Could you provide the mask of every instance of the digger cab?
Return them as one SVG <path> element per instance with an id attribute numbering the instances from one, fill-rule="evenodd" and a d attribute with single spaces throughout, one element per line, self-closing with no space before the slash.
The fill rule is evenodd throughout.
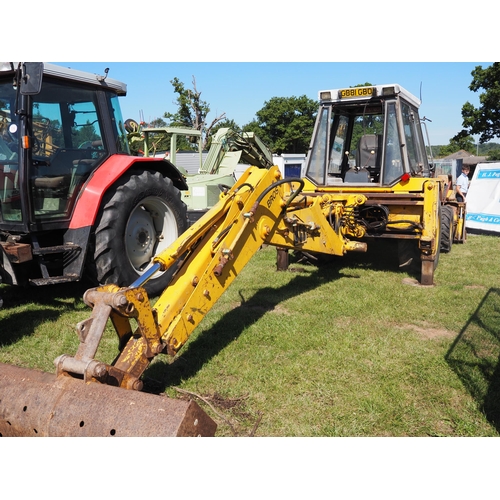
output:
<path id="1" fill-rule="evenodd" d="M 321 91 L 319 95 L 320 105 L 306 163 L 306 177 L 314 184 L 319 186 L 345 184 L 392 186 L 402 178 L 410 176 L 429 177 L 429 168 L 418 110 L 420 101 L 399 85 L 392 84 Z"/>

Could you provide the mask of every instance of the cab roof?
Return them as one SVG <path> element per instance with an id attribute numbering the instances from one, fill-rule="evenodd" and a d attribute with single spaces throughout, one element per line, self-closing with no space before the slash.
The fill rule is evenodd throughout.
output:
<path id="1" fill-rule="evenodd" d="M 374 85 L 368 86 L 343 88 L 319 91 L 319 100 L 321 103 L 336 102 L 347 102 L 351 103 L 367 101 L 374 98 L 387 97 L 393 97 L 398 95 L 418 108 L 422 104 L 420 100 L 400 85 L 398 84 L 385 84 L 381 85 Z"/>
<path id="2" fill-rule="evenodd" d="M 69 68 L 48 63 L 44 63 L 44 74 L 59 78 L 90 84 L 102 87 L 106 87 L 111 89 L 121 96 L 125 96 L 127 91 L 127 87 L 125 83 L 119 81 L 108 77 Z"/>
<path id="3" fill-rule="evenodd" d="M 43 63 L 43 74 L 55 78 L 88 84 L 98 87 L 112 89 L 118 96 L 125 96 L 127 92 L 127 88 L 126 84 L 114 79 L 110 78 L 106 75 L 102 76 L 95 74 L 48 63 Z M 3 63 L 0 63 L 0 74 L 14 74 L 20 63 L 18 62 L 7 62 Z"/>

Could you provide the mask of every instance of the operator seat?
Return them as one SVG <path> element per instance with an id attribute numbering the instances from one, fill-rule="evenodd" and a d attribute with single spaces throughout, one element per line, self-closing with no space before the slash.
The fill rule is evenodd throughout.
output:
<path id="1" fill-rule="evenodd" d="M 374 134 L 366 134 L 361 137 L 356 152 L 356 167 L 350 168 L 345 175 L 344 182 L 351 183 L 367 183 L 372 182 L 372 178 L 376 182 L 378 182 L 380 171 L 380 163 L 379 152 L 381 149 L 381 136 Z"/>
<path id="2" fill-rule="evenodd" d="M 66 208 L 75 186 L 75 177 L 82 178 L 81 169 L 85 172 L 90 172 L 97 159 L 87 159 L 93 154 L 90 150 L 82 148 L 70 149 L 72 148 L 59 148 L 50 160 L 34 167 L 32 177 L 33 199 L 36 210 L 42 210 L 43 206 L 59 207 L 52 209 L 62 213 Z M 46 202 L 50 199 L 54 200 L 51 202 Z"/>
<path id="3" fill-rule="evenodd" d="M 381 164 L 382 136 L 377 134 L 366 134 L 361 137 L 359 141 L 358 148 L 356 152 L 356 164 L 358 168 L 367 172 L 370 178 L 377 182 L 380 174 Z"/>
<path id="4" fill-rule="evenodd" d="M 368 170 L 364 168 L 352 167 L 345 173 L 344 182 L 347 183 L 366 183 L 371 181 L 370 174 Z"/>

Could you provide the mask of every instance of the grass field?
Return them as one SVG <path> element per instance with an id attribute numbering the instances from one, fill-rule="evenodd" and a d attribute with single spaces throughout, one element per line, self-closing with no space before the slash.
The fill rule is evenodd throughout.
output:
<path id="1" fill-rule="evenodd" d="M 498 362 L 500 351 L 500 237 L 471 235 L 465 244 L 454 245 L 450 254 L 441 254 L 433 287 L 411 286 L 411 276 L 399 270 L 393 242 L 375 242 L 366 254 L 352 254 L 321 267 L 292 261 L 290 272 L 276 272 L 276 250 L 270 247 L 260 250 L 199 326 L 183 350 L 174 359 L 159 355 L 145 374 L 146 390 L 166 393 L 173 398 L 193 397 L 218 423 L 217 436 L 499 436 L 500 426 L 500 379 Z M 4 306 L 1 310 L 0 362 L 54 372 L 53 360 L 62 353 L 75 354 L 78 341 L 74 326 L 90 314 L 82 299 L 85 287 L 80 284 L 28 290 L 2 286 Z M 110 326 L 98 354 L 100 359 L 109 363 L 115 357 L 117 341 Z"/>

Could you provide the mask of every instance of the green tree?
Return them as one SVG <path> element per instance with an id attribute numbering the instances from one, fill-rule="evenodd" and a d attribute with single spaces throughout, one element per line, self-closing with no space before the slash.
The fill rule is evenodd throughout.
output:
<path id="1" fill-rule="evenodd" d="M 244 126 L 242 130 L 256 133 L 275 154 L 288 153 L 302 153 L 307 152 L 312 134 L 317 110 L 317 102 L 304 95 L 299 97 L 274 97 L 264 103 L 263 108 L 256 113 L 256 119 Z"/>
<path id="2" fill-rule="evenodd" d="M 472 154 L 475 154 L 477 147 L 472 136 L 468 135 L 461 137 L 454 136 L 456 137 L 451 138 L 449 144 L 445 146 L 441 146 L 439 150 L 439 156 L 447 156 L 461 150 L 464 150 Z"/>
<path id="3" fill-rule="evenodd" d="M 167 123 L 161 118 L 156 118 L 146 125 L 148 126 L 146 127 L 155 128 L 159 128 L 166 127 L 167 125 Z"/>
<path id="4" fill-rule="evenodd" d="M 490 152 L 487 159 L 490 161 L 499 161 L 500 159 L 500 149 L 496 149 L 491 151 Z"/>
<path id="5" fill-rule="evenodd" d="M 471 73 L 473 79 L 469 88 L 472 92 L 478 92 L 481 88 L 485 91 L 479 95 L 480 106 L 476 108 L 469 102 L 465 103 L 462 108 L 463 128 L 453 139 L 459 139 L 471 135 L 479 135 L 479 142 L 484 143 L 496 137 L 500 137 L 500 63 L 496 62 L 491 66 L 483 69 L 482 66 L 476 66 Z"/>
<path id="6" fill-rule="evenodd" d="M 211 144 L 211 139 L 216 133 L 219 129 L 224 128 L 228 128 L 238 133 L 241 133 L 241 127 L 232 119 L 226 119 L 219 121 L 217 124 L 212 127 L 210 135 L 207 139 L 207 148 L 209 148 Z"/>
<path id="7" fill-rule="evenodd" d="M 208 103 L 201 99 L 201 91 L 197 91 L 195 77 L 193 76 L 192 84 L 193 89 L 187 89 L 183 83 L 176 77 L 170 81 L 177 96 L 176 103 L 179 109 L 174 113 L 165 112 L 163 117 L 170 121 L 168 126 L 177 126 L 193 128 L 202 132 L 203 147 L 206 148 L 208 142 L 208 138 L 211 134 L 214 126 L 225 118 L 225 112 L 215 118 L 207 125 L 207 117 L 210 111 L 210 107 Z"/>
<path id="8" fill-rule="evenodd" d="M 242 131 L 240 126 L 232 119 L 226 119 L 219 121 L 216 125 L 212 127 L 211 131 L 211 135 L 213 135 L 221 128 L 229 128 L 237 132 L 241 132 Z"/>
<path id="9" fill-rule="evenodd" d="M 77 147 L 82 144 L 89 143 L 93 141 L 100 140 L 101 138 L 96 132 L 94 126 L 91 122 L 87 120 L 86 124 L 82 126 L 76 127 L 73 130 L 73 142 Z"/>

